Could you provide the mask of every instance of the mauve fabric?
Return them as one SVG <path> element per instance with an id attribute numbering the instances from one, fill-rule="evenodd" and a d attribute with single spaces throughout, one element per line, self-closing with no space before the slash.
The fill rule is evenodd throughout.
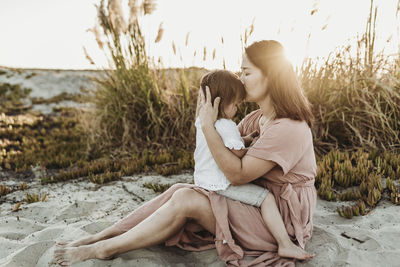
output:
<path id="1" fill-rule="evenodd" d="M 314 182 L 317 170 L 312 139 L 311 130 L 305 122 L 296 121 L 288 119 L 278 119 L 268 122 L 260 130 L 258 122 L 262 114 L 260 110 L 256 110 L 245 117 L 238 126 L 242 136 L 249 134 L 255 130 L 259 130 L 260 134 L 253 146 L 248 150 L 247 155 L 258 158 L 274 161 L 277 165 L 269 172 L 253 182 L 267 188 L 274 196 L 288 233 L 292 239 L 304 248 L 306 241 L 310 239 L 312 234 L 312 216 L 315 209 L 317 197 Z M 259 208 L 229 199 L 191 184 L 175 184 L 165 192 L 141 206 L 126 217 L 114 224 L 123 231 L 128 231 L 150 215 L 167 201 L 168 201 L 175 191 L 181 188 L 190 188 L 208 197 L 216 220 L 215 236 L 204 229 L 193 221 L 188 221 L 181 230 L 164 243 L 168 246 L 176 246 L 189 251 L 199 251 L 216 248 L 220 258 L 229 266 L 295 266 L 295 260 L 280 258 L 277 254 L 277 245 L 275 240 L 264 224 Z M 252 260 L 246 260 L 243 256 L 254 256 Z"/>

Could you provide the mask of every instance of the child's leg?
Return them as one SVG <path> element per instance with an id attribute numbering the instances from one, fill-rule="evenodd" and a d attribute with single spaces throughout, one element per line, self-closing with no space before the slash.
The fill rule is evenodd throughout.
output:
<path id="1" fill-rule="evenodd" d="M 294 258 L 302 260 L 309 259 L 314 257 L 314 255 L 307 252 L 292 242 L 287 232 L 281 215 L 276 204 L 273 194 L 270 191 L 265 198 L 261 205 L 261 213 L 264 221 L 267 227 L 276 240 L 279 246 L 278 251 L 278 255 L 282 257 Z"/>
<path id="2" fill-rule="evenodd" d="M 243 203 L 261 208 L 261 212 L 264 222 L 271 233 L 278 243 L 278 255 L 282 257 L 294 258 L 302 260 L 314 257 L 314 255 L 310 254 L 292 242 L 287 232 L 282 218 L 275 201 L 274 195 L 266 189 L 251 183 L 237 186 L 230 185 L 226 190 L 215 191 L 216 193 L 232 199 L 237 200 Z"/>

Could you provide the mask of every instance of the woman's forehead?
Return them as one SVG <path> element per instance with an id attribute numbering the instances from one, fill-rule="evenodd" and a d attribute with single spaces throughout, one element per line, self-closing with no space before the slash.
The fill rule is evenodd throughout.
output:
<path id="1" fill-rule="evenodd" d="M 246 55 L 247 54 L 244 54 L 242 60 L 241 68 L 244 70 L 246 69 L 250 69 L 254 67 L 254 66 L 250 61 Z"/>

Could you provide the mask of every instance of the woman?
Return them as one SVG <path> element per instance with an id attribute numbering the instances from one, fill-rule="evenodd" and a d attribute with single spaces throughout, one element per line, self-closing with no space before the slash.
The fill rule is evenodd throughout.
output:
<path id="1" fill-rule="evenodd" d="M 218 165 L 233 185 L 238 185 L 252 182 L 265 187 L 271 192 L 267 197 L 274 195 L 279 211 L 270 211 L 271 220 L 281 215 L 289 235 L 302 249 L 312 234 L 312 217 L 316 202 L 316 191 L 314 185 L 316 167 L 311 130 L 313 118 L 309 104 L 299 85 L 291 64 L 286 60 L 282 46 L 277 41 L 262 41 L 251 44 L 245 51 L 242 64 L 242 80 L 246 89 L 246 100 L 257 103 L 260 108 L 246 116 L 238 126 L 243 137 L 259 129 L 259 137 L 241 160 L 226 148 L 214 127 L 219 102 L 218 98 L 211 104 L 209 93 L 205 96 L 200 92 L 200 109 L 199 114 L 203 131 L 212 154 Z M 286 240 L 276 240 L 264 225 L 259 208 L 228 199 L 213 192 L 188 184 L 176 184 L 168 190 L 139 208 L 120 221 L 99 233 L 74 242 L 59 243 L 60 248 L 55 250 L 55 257 L 62 266 L 91 258 L 107 259 L 115 255 L 131 250 L 147 247 L 164 242 L 168 246 L 175 245 L 186 250 L 195 251 L 216 248 L 221 259 L 231 266 L 264 266 L 268 265 L 283 266 L 294 266 L 294 260 L 282 257 L 296 258 L 295 251 L 289 251 L 284 255 L 279 256 L 277 252 L 277 244 Z M 245 261 L 244 256 L 257 256 L 250 262 Z M 268 228 L 274 227 L 273 222 Z"/>

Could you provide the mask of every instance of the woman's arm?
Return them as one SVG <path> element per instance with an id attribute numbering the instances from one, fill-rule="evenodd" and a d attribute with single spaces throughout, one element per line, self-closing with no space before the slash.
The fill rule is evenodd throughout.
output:
<path id="1" fill-rule="evenodd" d="M 243 158 L 243 157 L 247 152 L 248 149 L 246 148 L 244 148 L 239 150 L 231 149 L 230 150 L 231 152 L 239 158 Z"/>
<path id="2" fill-rule="evenodd" d="M 217 97 L 214 101 L 214 107 L 211 103 L 211 96 L 208 88 L 206 88 L 206 98 L 200 89 L 200 93 L 199 114 L 203 132 L 205 136 L 209 148 L 217 164 L 230 182 L 234 185 L 239 185 L 247 183 L 260 177 L 272 169 L 276 163 L 271 161 L 261 159 L 246 155 L 241 159 L 229 150 L 223 143 L 222 139 L 214 127 L 214 123 L 216 120 L 218 112 L 218 107 L 220 99 Z"/>
<path id="3" fill-rule="evenodd" d="M 277 164 L 274 162 L 261 159 L 246 155 L 242 158 L 240 158 L 229 150 L 223 143 L 221 138 L 215 129 L 213 125 L 204 125 L 202 129 L 207 141 L 208 146 L 214 159 L 229 181 L 234 185 L 239 185 L 248 183 L 260 177 L 272 169 Z"/>

